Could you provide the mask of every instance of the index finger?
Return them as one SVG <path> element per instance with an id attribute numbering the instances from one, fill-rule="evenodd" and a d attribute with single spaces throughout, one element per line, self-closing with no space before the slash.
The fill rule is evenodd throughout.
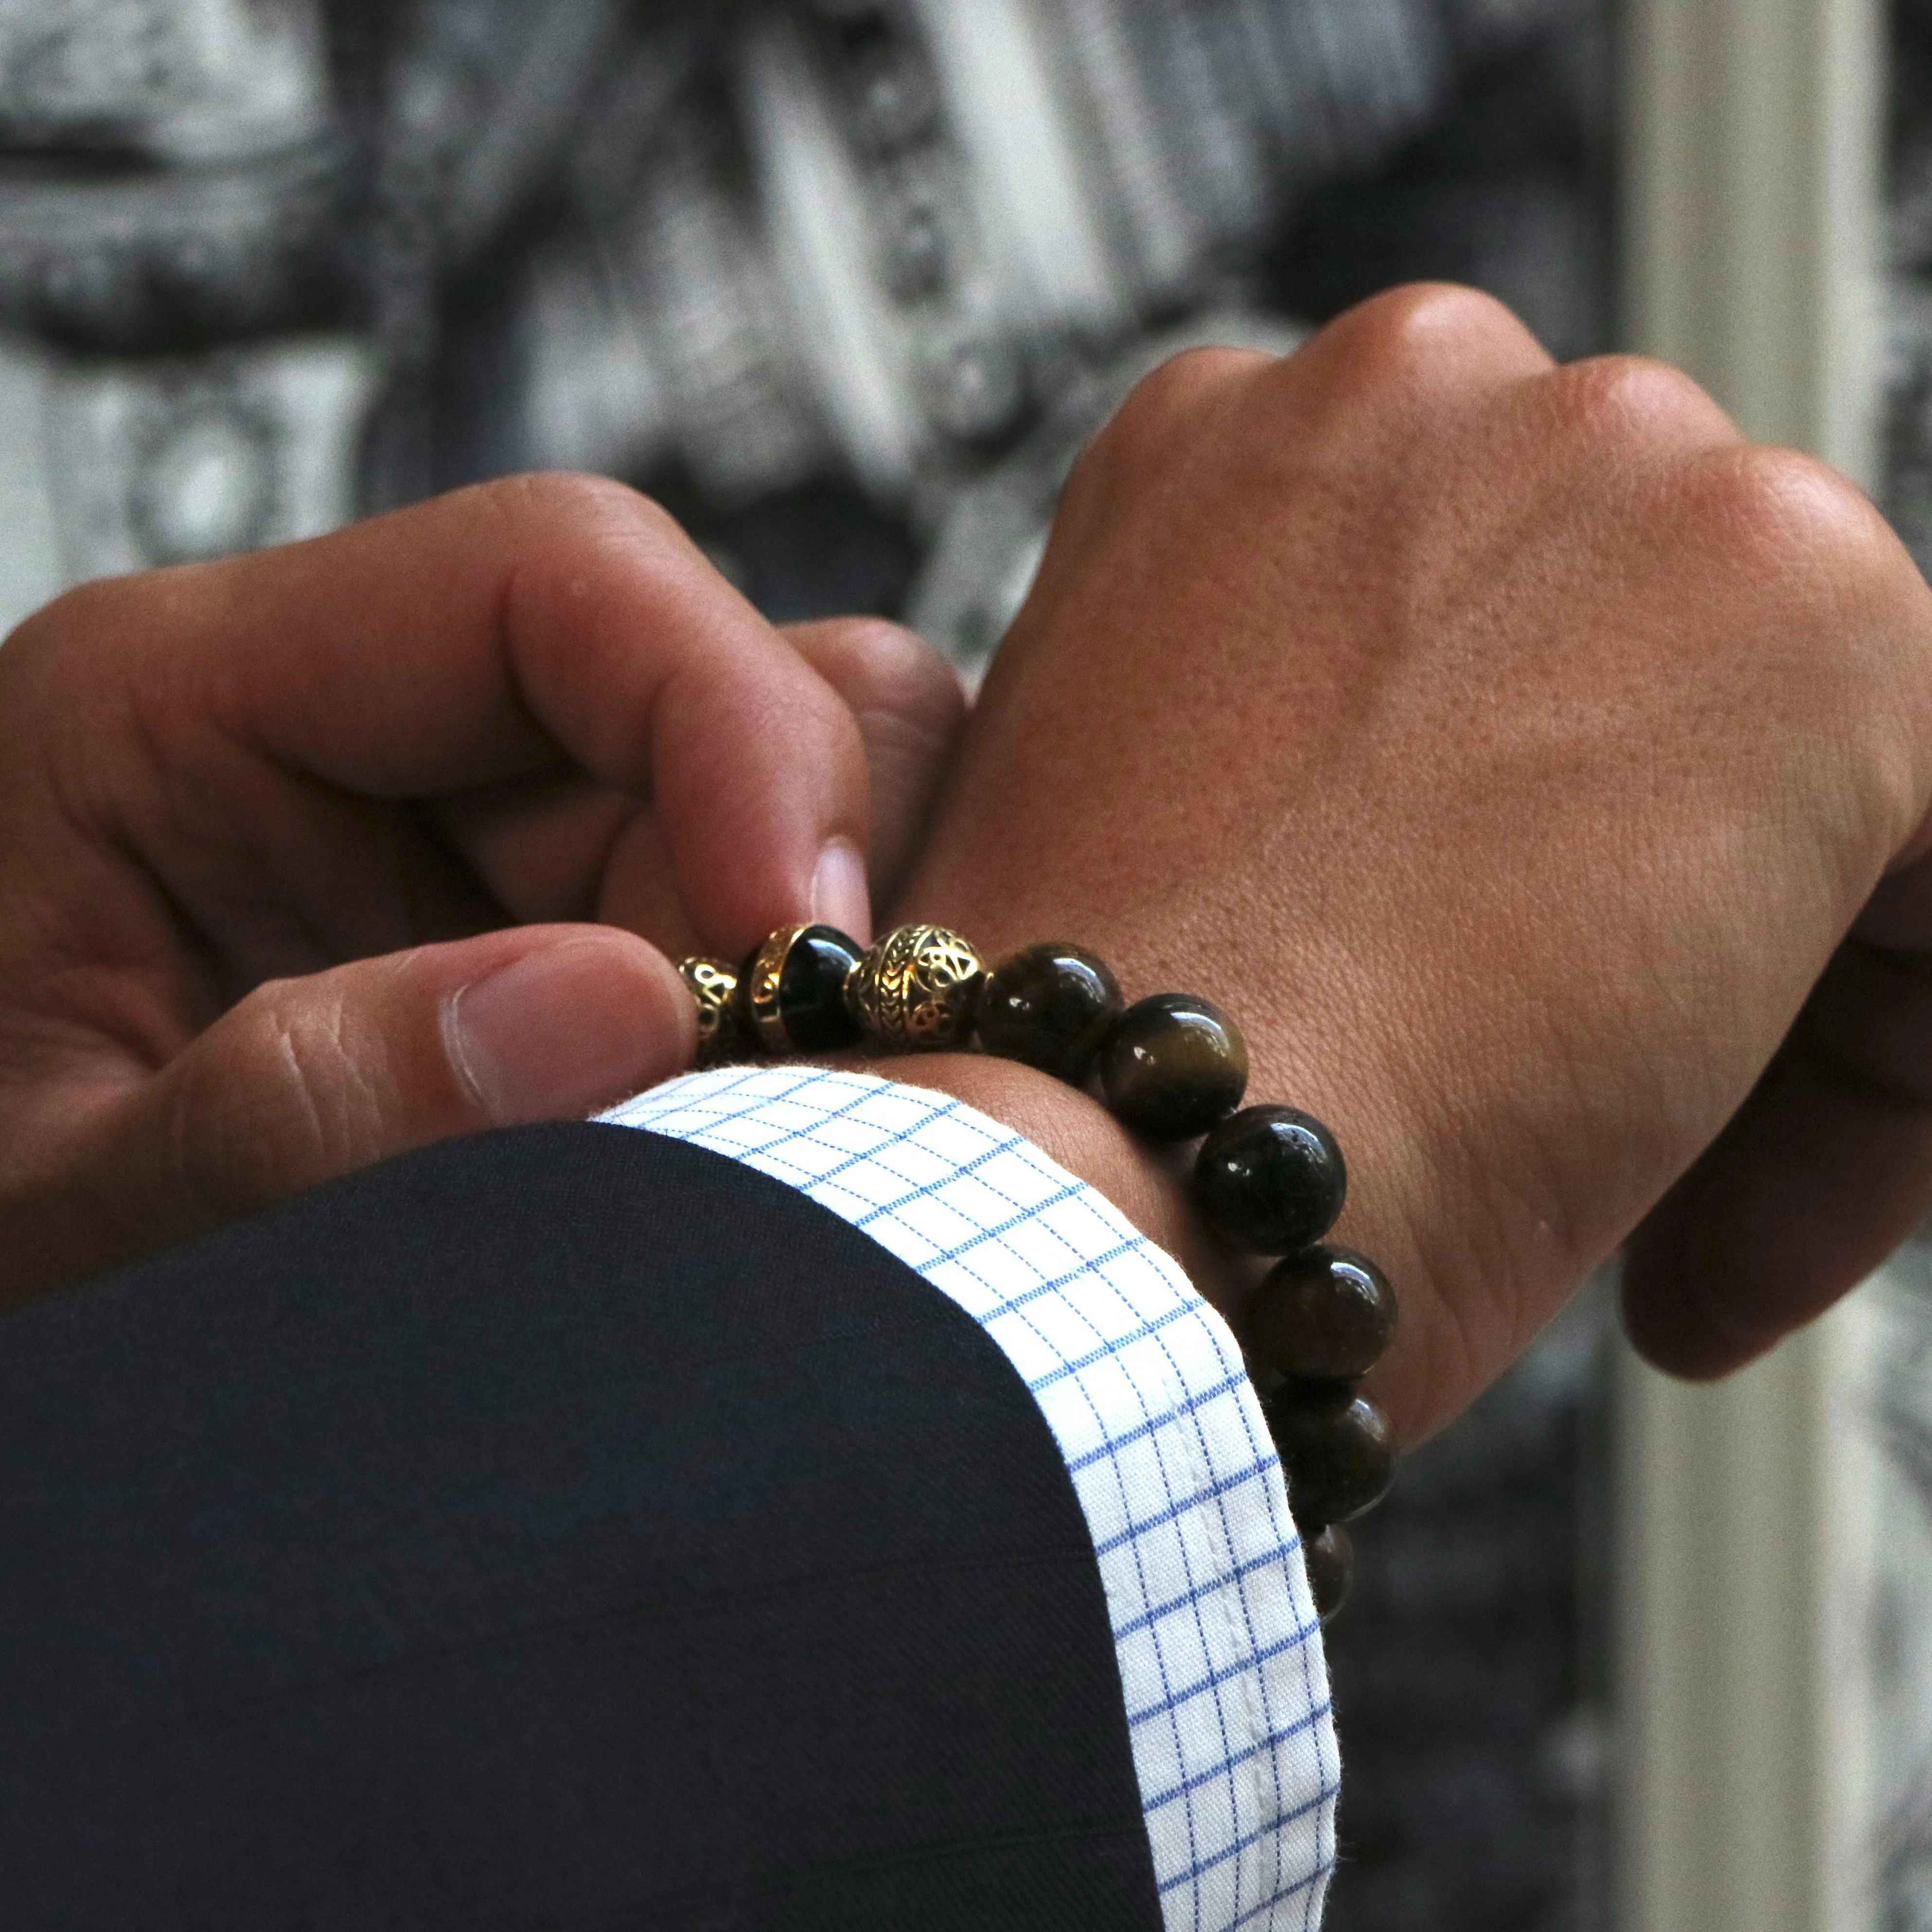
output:
<path id="1" fill-rule="evenodd" d="M 536 476 L 478 485 L 296 545 L 83 587 L 56 605 L 70 620 L 47 629 L 94 652 L 152 741 L 188 742 L 210 728 L 278 765 L 356 794 L 387 799 L 441 795 L 568 764 L 654 805 L 662 816 L 681 900 L 706 944 L 734 956 L 777 924 L 813 917 L 862 927 L 867 800 L 864 748 L 856 725 L 835 693 L 716 570 L 664 512 L 627 488 L 588 476 Z M 36 618 L 15 634 L 16 650 L 42 623 Z"/>

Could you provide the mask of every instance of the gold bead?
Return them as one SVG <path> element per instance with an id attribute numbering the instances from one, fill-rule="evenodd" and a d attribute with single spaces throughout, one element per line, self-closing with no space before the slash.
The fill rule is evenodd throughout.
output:
<path id="1" fill-rule="evenodd" d="M 860 1044 L 861 1030 L 846 1005 L 845 982 L 860 958 L 860 948 L 848 936 L 827 925 L 819 924 L 778 929 L 755 951 L 742 969 L 736 1011 L 742 1029 L 765 1052 L 774 1056 L 828 1053 Z"/>
<path id="2" fill-rule="evenodd" d="M 744 1047 L 733 1002 L 739 981 L 736 971 L 722 961 L 692 957 L 680 961 L 677 969 L 694 1001 L 698 1016 L 697 1067 L 703 1068 L 744 1056 Z"/>
<path id="3" fill-rule="evenodd" d="M 938 1050 L 962 1045 L 969 1034 L 985 968 L 971 945 L 956 933 L 937 926 L 912 924 L 888 934 L 866 953 L 847 983 L 847 997 L 854 1014 L 874 1042 L 890 1052 Z"/>
<path id="4" fill-rule="evenodd" d="M 775 930 L 753 954 L 746 966 L 740 1017 L 748 1023 L 764 1051 L 782 1055 L 790 1046 L 784 1032 L 779 1008 L 779 989 L 784 965 L 794 943 L 803 935 L 806 927 L 797 926 Z"/>

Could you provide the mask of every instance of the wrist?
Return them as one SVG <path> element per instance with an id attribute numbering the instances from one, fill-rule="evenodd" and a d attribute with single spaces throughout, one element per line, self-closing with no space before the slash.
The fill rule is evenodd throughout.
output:
<path id="1" fill-rule="evenodd" d="M 1105 959 L 1130 990 L 1178 985 L 1212 997 L 1240 1022 L 1250 1045 L 1250 1099 L 1276 1096 L 1316 1113 L 1334 1129 L 1349 1159 L 1349 1197 L 1331 1238 L 1376 1257 L 1402 1297 L 1403 1321 L 1392 1346 L 1364 1384 L 1408 1445 L 1424 1440 L 1453 1418 L 1534 1333 L 1521 1261 L 1499 1231 L 1520 1224 L 1522 1203 L 1496 1198 L 1496 1149 L 1478 1146 L 1451 1086 L 1390 1016 L 1414 1017 L 1400 988 L 1375 981 L 1356 952 L 1328 956 L 1295 969 L 1294 1023 L 1280 1017 L 1293 951 L 1286 938 L 1263 954 L 1206 947 L 1192 927 L 1175 930 L 1155 899 L 1130 900 L 1125 911 L 1070 872 L 1072 885 L 988 849 L 983 837 L 971 854 L 941 855 L 886 916 L 894 921 L 934 918 L 970 935 L 984 959 L 999 960 L 1044 932 L 1072 933 Z M 1053 1157 L 1110 1196 L 1137 1228 L 1173 1255 L 1239 1335 L 1262 1269 L 1206 1236 L 1187 1197 L 1186 1155 L 1137 1141 L 1092 1097 L 1012 1062 L 975 1054 L 852 1061 L 890 1077 L 944 1087 L 1031 1137 L 1060 1133 L 1066 1143 Z M 932 1070 L 957 1062 L 960 1079 L 986 1083 L 976 1095 Z M 1536 1228 L 1547 1246 L 1555 1230 L 1540 1218 Z M 1545 1273 L 1560 1263 L 1539 1254 Z"/>
<path id="2" fill-rule="evenodd" d="M 782 1057 L 806 1053 L 898 1082 L 941 1090 L 1002 1124 L 1107 1197 L 1132 1226 L 1176 1260 L 1204 1298 L 1241 1335 L 1265 1275 L 1275 1300 L 1290 1291 L 1264 1258 L 1312 1256 L 1322 1307 L 1355 1297 L 1352 1256 L 1321 1244 L 1332 1226 L 1348 1250 L 1354 1229 L 1337 1221 L 1346 1184 L 1336 1138 L 1321 1119 L 1290 1103 L 1241 1104 L 1254 1064 L 1238 1021 L 1199 994 L 1158 993 L 1124 1005 L 1122 990 L 1104 960 L 1076 945 L 1034 942 L 982 966 L 985 954 L 956 929 L 914 921 L 862 952 L 845 936 L 823 926 L 780 929 L 736 972 L 718 962 L 685 961 L 694 998 L 714 1015 L 711 1052 L 728 1057 L 754 1047 Z M 1400 1356 L 1384 1366 L 1384 1333 L 1366 1365 L 1406 1392 L 1415 1378 Z M 1342 1376 L 1291 1367 L 1288 1382 L 1335 1381 L 1355 1388 L 1365 1368 Z M 1402 1402 L 1397 1426 L 1403 1435 L 1443 1418 Z M 1376 1413 L 1374 1456 L 1385 1456 L 1389 1420 Z M 1391 1293 L 1378 1267 L 1364 1263 L 1383 1300 Z M 1098 1082 L 1106 1105 L 1084 1089 L 1083 1077 Z M 871 1056 L 847 1044 L 868 1038 Z"/>
<path id="3" fill-rule="evenodd" d="M 1340 1604 L 1351 1563 L 1345 1524 L 1380 1501 L 1394 1474 L 1396 1441 L 1388 1415 L 1361 1391 L 1363 1378 L 1384 1355 L 1397 1324 L 1395 1291 L 1372 1260 L 1324 1239 L 1345 1205 L 1345 1158 L 1331 1130 L 1306 1111 L 1278 1103 L 1243 1105 L 1252 1064 L 1239 1023 L 1202 995 L 1156 993 L 1130 1003 L 1103 959 L 1064 941 L 1036 942 L 989 964 L 956 929 L 911 921 L 861 951 L 846 935 L 821 924 L 776 930 L 736 973 L 718 963 L 687 960 L 682 968 L 701 1009 L 714 1014 L 711 1051 L 751 1039 L 778 1058 L 818 1053 L 847 1061 L 848 1045 L 869 1041 L 876 1057 L 849 1107 L 862 1107 L 874 1080 L 936 1090 L 944 1099 L 886 1104 L 904 1116 L 887 1142 L 916 1141 L 922 1124 L 978 1143 L 956 1177 L 969 1185 L 950 1213 L 994 1244 L 1027 1215 L 1028 1185 L 1002 1193 L 998 1164 L 1008 1158 L 1071 1176 L 1072 1185 L 1047 1185 L 1043 1203 L 1074 1215 L 1046 1271 L 1017 1249 L 1012 1257 L 1040 1291 L 1076 1282 L 1094 1260 L 1072 1230 L 1083 1218 L 1109 1257 L 1148 1251 L 1122 1230 L 1123 1221 L 1168 1253 L 1239 1333 L 1256 1322 L 1260 1406 L 1318 1561 L 1318 1604 L 1325 1619 Z M 887 1164 L 912 1203 L 928 1192 L 926 1182 Z M 1095 1221 L 1090 1188 L 1119 1210 Z M 972 1133 L 970 1119 L 1006 1128 L 1008 1137 Z M 839 1073 L 817 1075 L 818 1089 L 836 1089 Z M 812 1077 L 787 1095 L 814 1090 Z"/>

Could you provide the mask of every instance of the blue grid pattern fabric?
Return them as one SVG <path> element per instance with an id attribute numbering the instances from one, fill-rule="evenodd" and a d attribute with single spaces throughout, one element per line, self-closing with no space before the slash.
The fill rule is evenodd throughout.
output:
<path id="1" fill-rule="evenodd" d="M 722 1068 L 673 1080 L 599 1117 L 702 1145 L 790 1185 L 876 1239 L 974 1318 L 1026 1381 L 1061 1450 L 1092 1536 L 1111 1618 L 1144 1816 L 1168 1932 L 1310 1932 L 1319 1920 L 1334 1859 L 1339 1767 L 1324 1653 L 1280 1465 L 1232 1336 L 1168 1255 L 1136 1233 L 1109 1202 L 1011 1131 L 946 1096 L 859 1074 L 807 1068 Z"/>

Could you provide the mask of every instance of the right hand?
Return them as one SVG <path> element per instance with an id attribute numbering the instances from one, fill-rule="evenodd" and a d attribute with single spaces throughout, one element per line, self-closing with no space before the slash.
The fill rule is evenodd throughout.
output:
<path id="1" fill-rule="evenodd" d="M 854 620 L 774 631 L 720 578 L 663 512 L 626 489 L 588 479 L 538 476 L 484 485 L 286 549 L 82 587 L 32 617 L 0 650 L 0 1302 L 202 1231 L 302 1187 L 440 1137 L 512 1122 L 578 1117 L 686 1066 L 695 1022 L 670 957 L 701 949 L 735 957 L 773 925 L 820 916 L 860 930 L 906 862 L 963 705 L 956 678 L 923 645 L 891 625 Z"/>
<path id="2" fill-rule="evenodd" d="M 895 912 L 968 931 L 992 955 L 1034 938 L 1076 939 L 1111 958 L 1130 992 L 1199 991 L 1240 1018 L 1253 1050 L 1251 1097 L 1303 1104 L 1335 1125 L 1355 1178 L 1340 1235 L 1385 1261 L 1405 1300 L 1401 1336 L 1378 1381 L 1404 1434 L 1439 1426 L 1491 1379 L 1587 1272 L 1641 1227 L 1625 1291 L 1636 1339 L 1662 1366 L 1700 1375 L 1734 1367 L 1840 1294 L 1898 1241 L 1932 1191 L 1932 593 L 1874 509 L 1835 473 L 1796 455 L 1753 446 L 1684 376 L 1628 358 L 1557 368 L 1505 311 L 1467 290 L 1400 290 L 1354 311 L 1285 362 L 1226 350 L 1184 356 L 1143 383 L 1076 471 L 1036 585 L 985 687 L 927 853 Z M 1253 1274 L 1237 1269 L 1215 1291 L 1232 1309 Z"/>

